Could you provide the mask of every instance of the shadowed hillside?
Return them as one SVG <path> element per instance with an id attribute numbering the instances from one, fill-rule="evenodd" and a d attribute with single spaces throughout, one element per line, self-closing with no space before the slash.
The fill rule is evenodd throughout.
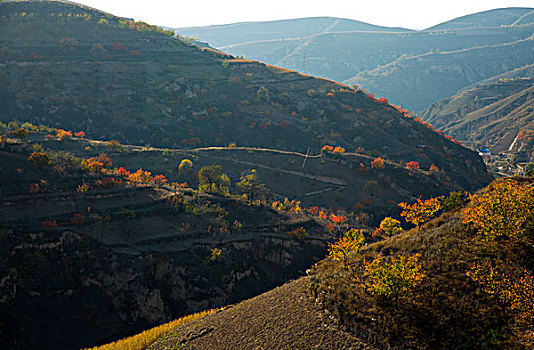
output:
<path id="1" fill-rule="evenodd" d="M 484 185 L 488 180 L 483 164 L 474 153 L 452 143 L 426 127 L 402 116 L 396 109 L 338 83 L 315 78 L 257 62 L 233 58 L 221 53 L 187 44 L 151 26 L 122 19 L 67 3 L 23 1 L 0 4 L 5 15 L 0 19 L 7 30 L 1 32 L 2 44 L 0 74 L 4 83 L 0 89 L 0 100 L 4 109 L 2 121 L 31 121 L 71 130 L 84 130 L 90 138 L 115 139 L 125 143 L 173 148 L 196 148 L 202 146 L 226 146 L 232 143 L 242 146 L 272 148 L 305 153 L 309 147 L 311 154 L 317 154 L 325 144 L 343 147 L 347 151 L 359 149 L 376 157 L 380 156 L 400 164 L 417 160 L 425 170 L 434 164 L 452 178 L 452 182 L 468 180 L 475 187 Z M 474 172 L 475 176 L 465 174 L 466 168 Z"/>
<path id="2" fill-rule="evenodd" d="M 252 297 L 301 274 L 314 262 L 324 257 L 327 243 L 333 233 L 313 217 L 300 213 L 275 210 L 265 204 L 248 202 L 237 196 L 224 196 L 199 192 L 189 188 L 173 188 L 161 181 L 159 185 L 147 180 L 120 175 L 104 155 L 98 158 L 108 165 L 100 171 L 91 167 L 81 171 L 81 159 L 69 152 L 45 150 L 34 144 L 2 138 L 0 149 L 0 196 L 0 348 L 5 349 L 71 349 L 99 344 L 119 338 L 188 313 L 224 305 Z"/>

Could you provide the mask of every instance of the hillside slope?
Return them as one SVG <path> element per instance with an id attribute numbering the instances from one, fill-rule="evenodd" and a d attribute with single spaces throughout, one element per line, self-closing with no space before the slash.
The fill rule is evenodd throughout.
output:
<path id="1" fill-rule="evenodd" d="M 273 210 L 270 206 L 246 202 L 237 197 L 225 197 L 198 192 L 188 188 L 178 189 L 132 182 L 113 174 L 80 170 L 80 159 L 71 153 L 47 151 L 52 163 L 28 161 L 35 144 L 18 144 L 2 138 L 0 153 L 0 284 L 0 349 L 72 349 L 96 345 L 131 334 L 182 315 L 239 301 L 257 295 L 300 275 L 314 262 L 324 257 L 331 232 L 310 216 Z M 298 229 L 307 233 L 298 239 L 289 234 Z"/>
<path id="2" fill-rule="evenodd" d="M 506 151 L 513 152 L 517 157 L 516 162 L 526 162 L 533 161 L 531 135 L 534 131 L 534 79 L 532 65 L 529 70 L 527 66 L 522 75 L 530 73 L 531 77 L 519 78 L 498 78 L 495 82 L 491 82 L 479 84 L 475 87 L 443 100 L 429 107 L 420 117 L 448 133 L 473 145 L 479 144 L 488 146 L 492 153 L 498 153 Z"/>
<path id="3" fill-rule="evenodd" d="M 523 40 L 493 45 L 474 47 L 462 50 L 433 52 L 418 56 L 400 58 L 394 62 L 369 71 L 360 73 L 354 78 L 347 80 L 348 83 L 361 85 L 381 96 L 385 96 L 391 101 L 418 111 L 426 109 L 429 105 L 441 99 L 454 94 L 459 90 L 480 81 L 525 65 L 533 63 L 534 40 L 530 37 Z"/>
<path id="4" fill-rule="evenodd" d="M 348 349 L 374 349 L 376 348 L 359 339 L 338 325 L 310 298 L 308 293 L 309 277 L 304 277 L 295 281 L 291 281 L 271 291 L 227 308 L 223 311 L 191 323 L 168 334 L 147 348 L 151 350 L 174 349 L 228 349 L 231 345 L 233 349 L 303 349 L 315 348 L 327 350 Z"/>
<path id="5" fill-rule="evenodd" d="M 261 348 L 324 349 L 368 349 L 375 348 L 443 349 L 460 348 L 487 349 L 529 349 L 533 343 L 532 323 L 534 312 L 531 302 L 534 289 L 532 274 L 532 241 L 513 241 L 511 237 L 501 237 L 500 245 L 494 245 L 476 226 L 463 223 L 465 210 L 481 203 L 463 204 L 459 202 L 457 208 L 431 221 L 418 230 L 412 230 L 364 247 L 359 252 L 355 251 L 346 258 L 354 264 L 356 272 L 346 271 L 340 261 L 326 259 L 317 264 L 309 271 L 310 277 L 298 279 L 274 290 L 178 328 L 151 345 L 148 349 L 224 349 L 230 347 L 241 349 Z M 421 283 L 406 289 L 396 299 L 391 296 L 374 294 L 369 276 L 357 271 L 380 255 L 386 261 L 401 256 L 414 256 L 415 253 L 423 271 Z M 528 202 L 510 201 L 509 206 L 523 205 L 521 211 L 530 219 L 534 213 L 533 180 L 516 178 L 507 182 L 516 184 L 504 190 L 497 183 L 478 193 L 479 198 L 487 194 L 515 198 L 513 191 L 527 191 Z M 503 274 L 492 277 L 497 281 L 501 276 L 520 282 L 503 288 L 517 288 L 510 300 L 502 296 L 497 282 L 491 287 L 472 277 L 487 270 L 474 268 L 488 263 Z M 382 276 L 392 289 L 403 283 L 393 277 L 394 272 L 403 271 L 407 277 L 412 272 L 398 267 Z M 532 223 L 525 223 L 519 226 L 527 236 Z M 508 220 L 505 227 L 512 227 L 516 224 Z M 338 320 L 340 324 L 333 326 L 332 320 Z M 306 291 L 307 285 L 312 294 Z"/>
<path id="6" fill-rule="evenodd" d="M 242 146 L 272 148 L 305 153 L 309 147 L 311 154 L 318 154 L 324 144 L 340 146 L 349 151 L 359 149 L 401 164 L 414 160 L 427 170 L 433 163 L 455 181 L 467 181 L 473 188 L 487 184 L 488 177 L 480 158 L 474 153 L 451 142 L 424 126 L 402 116 L 396 109 L 335 82 L 315 78 L 257 62 L 237 59 L 215 51 L 187 44 L 142 23 L 136 23 L 65 2 L 25 1 L 0 3 L 3 13 L 1 38 L 0 76 L 5 83 L 0 87 L 0 102 L 4 110 L 1 121 L 31 121 L 71 130 L 84 130 L 90 138 L 115 139 L 125 143 L 173 148 L 194 148 L 202 146 L 226 146 L 232 143 Z M 466 169 L 474 173 L 468 175 Z"/>

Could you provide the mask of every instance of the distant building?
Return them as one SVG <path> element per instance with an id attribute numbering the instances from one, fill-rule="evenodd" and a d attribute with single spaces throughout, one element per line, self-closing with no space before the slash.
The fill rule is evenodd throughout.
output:
<path id="1" fill-rule="evenodd" d="M 478 151 L 479 155 L 483 157 L 488 157 L 492 155 L 490 150 L 486 148 L 479 148 Z"/>

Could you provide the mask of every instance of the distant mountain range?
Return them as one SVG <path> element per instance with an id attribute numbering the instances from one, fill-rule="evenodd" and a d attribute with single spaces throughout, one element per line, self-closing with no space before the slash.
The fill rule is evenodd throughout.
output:
<path id="1" fill-rule="evenodd" d="M 523 65 L 533 63 L 533 42 L 530 38 L 534 32 L 534 8 L 506 8 L 482 12 L 461 17 L 421 31 L 398 28 L 381 27 L 353 20 L 325 17 L 266 22 L 250 22 L 216 26 L 175 29 L 182 35 L 193 36 L 233 55 L 254 59 L 311 74 L 351 84 L 356 84 L 407 108 L 417 110 L 424 110 L 432 103 L 455 93 L 463 87 Z M 453 83 L 442 83 L 440 74 L 433 74 L 434 69 L 440 72 L 454 71 Z M 476 71 L 474 75 L 468 62 L 472 56 L 477 63 Z M 405 65 L 413 68 L 417 73 L 406 71 Z M 509 56 L 505 63 L 501 64 L 502 56 Z M 437 86 L 429 91 L 428 86 Z"/>

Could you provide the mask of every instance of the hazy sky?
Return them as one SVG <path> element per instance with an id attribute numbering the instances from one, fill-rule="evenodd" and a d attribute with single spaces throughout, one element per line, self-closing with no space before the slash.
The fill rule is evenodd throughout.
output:
<path id="1" fill-rule="evenodd" d="M 170 27 L 202 26 L 216 24 L 223 24 L 246 21 L 260 21 L 303 17 L 326 16 L 348 18 L 385 26 L 398 26 L 413 29 L 423 29 L 459 16 L 490 9 L 506 7 L 534 7 L 534 0 L 448 0 L 444 1 L 424 0 L 273 0 L 260 1 L 246 0 L 156 0 L 145 1 L 124 0 L 78 0 L 78 2 L 109 12 L 115 15 L 142 20 L 151 24 Z"/>

